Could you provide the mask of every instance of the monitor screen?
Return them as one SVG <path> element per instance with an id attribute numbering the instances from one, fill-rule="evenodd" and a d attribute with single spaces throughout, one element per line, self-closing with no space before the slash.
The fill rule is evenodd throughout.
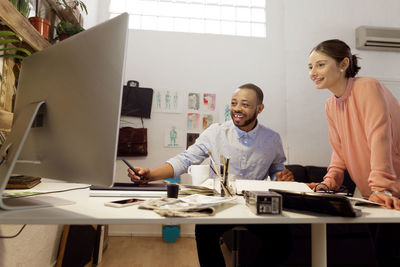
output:
<path id="1" fill-rule="evenodd" d="M 15 106 L 13 127 L 0 152 L 0 189 L 2 193 L 11 174 L 20 174 L 95 185 L 111 186 L 114 179 L 123 82 L 129 16 L 125 13 L 71 37 L 42 51 L 36 53 L 24 59 L 19 79 Z"/>

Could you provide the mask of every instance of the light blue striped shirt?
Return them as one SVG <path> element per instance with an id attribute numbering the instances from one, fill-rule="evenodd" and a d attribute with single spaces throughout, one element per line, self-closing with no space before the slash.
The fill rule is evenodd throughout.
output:
<path id="1" fill-rule="evenodd" d="M 172 158 L 167 161 L 174 168 L 174 177 L 177 178 L 182 174 L 187 172 L 188 167 L 191 165 L 201 164 L 203 160 L 209 157 L 208 151 L 211 151 L 216 164 L 220 164 L 220 155 L 224 155 L 225 157 L 230 159 L 229 173 L 235 175 L 237 179 L 246 179 L 263 180 L 270 176 L 273 181 L 275 178 L 275 173 L 285 169 L 284 164 L 286 160 L 284 153 L 280 136 L 278 133 L 258 123 L 254 129 L 248 132 L 243 131 L 236 127 L 231 120 L 224 123 L 214 123 L 208 128 L 197 138 L 196 142 L 185 151 Z M 211 177 L 215 174 L 210 171 Z"/>

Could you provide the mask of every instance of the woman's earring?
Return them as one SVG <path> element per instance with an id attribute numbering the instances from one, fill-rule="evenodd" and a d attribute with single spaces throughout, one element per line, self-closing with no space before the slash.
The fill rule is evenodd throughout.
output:
<path id="1" fill-rule="evenodd" d="M 342 69 L 339 71 L 343 72 L 345 70 Z"/>

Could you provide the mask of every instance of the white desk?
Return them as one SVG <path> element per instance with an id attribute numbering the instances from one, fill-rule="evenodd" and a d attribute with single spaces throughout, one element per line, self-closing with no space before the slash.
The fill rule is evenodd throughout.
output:
<path id="1" fill-rule="evenodd" d="M 75 201 L 76 203 L 71 205 L 16 211 L 4 211 L 0 210 L 0 224 L 172 224 L 277 224 L 281 223 L 288 224 L 311 224 L 312 228 L 312 266 L 317 267 L 327 267 L 326 236 L 326 224 L 333 223 L 400 223 L 400 211 L 390 210 L 382 208 L 370 208 L 366 207 L 362 208 L 363 216 L 356 218 L 346 218 L 342 217 L 321 215 L 317 216 L 308 214 L 291 212 L 284 211 L 282 215 L 278 215 L 258 216 L 252 213 L 246 206 L 242 198 L 235 204 L 227 203 L 217 208 L 217 213 L 213 217 L 193 218 L 168 218 L 162 217 L 152 211 L 146 210 L 141 210 L 134 206 L 119 208 L 106 207 L 103 203 L 119 198 L 101 197 L 89 197 L 88 193 L 89 189 L 81 189 L 81 190 L 52 194 L 50 196 Z M 57 188 L 73 187 L 79 187 L 83 185 L 47 184 L 43 183 L 34 188 L 37 190 L 49 191 Z"/>

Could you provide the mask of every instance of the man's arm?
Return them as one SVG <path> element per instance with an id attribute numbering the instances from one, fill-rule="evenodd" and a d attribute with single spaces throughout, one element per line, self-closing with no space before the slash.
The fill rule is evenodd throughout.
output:
<path id="1" fill-rule="evenodd" d="M 137 172 L 144 177 L 145 180 L 142 182 L 145 182 L 165 179 L 173 176 L 174 174 L 174 170 L 172 166 L 168 163 L 165 163 L 159 167 L 152 170 L 148 169 L 149 168 L 134 167 Z M 128 169 L 128 175 L 131 179 L 132 182 L 139 183 L 141 182 L 140 178 L 136 175 L 135 174 L 132 170 Z"/>

